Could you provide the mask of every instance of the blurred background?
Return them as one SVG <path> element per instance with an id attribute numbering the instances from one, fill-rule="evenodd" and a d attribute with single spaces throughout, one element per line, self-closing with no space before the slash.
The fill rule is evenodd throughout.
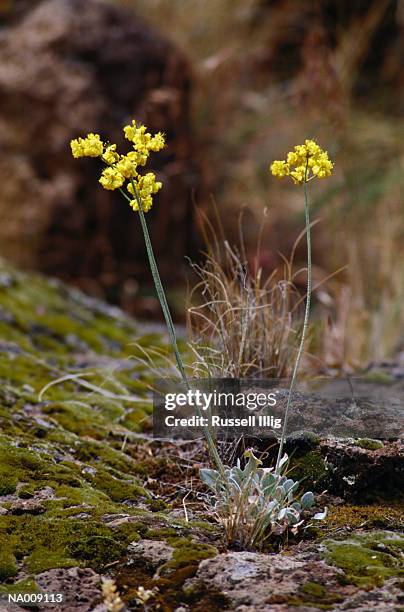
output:
<path id="1" fill-rule="evenodd" d="M 159 318 L 159 309 L 150 281 L 138 220 L 117 194 L 103 191 L 97 182 L 97 161 L 71 159 L 69 140 L 93 130 L 124 148 L 121 127 L 135 117 L 153 131 L 164 130 L 169 147 L 150 162 L 165 185 L 148 217 L 163 278 L 179 321 L 185 317 L 184 297 L 190 268 L 185 256 L 200 260 L 201 241 L 195 220 L 195 205 L 213 218 L 214 200 L 229 242 L 238 243 L 240 210 L 247 251 L 255 254 L 259 227 L 265 223 L 258 261 L 267 275 L 283 265 L 282 254 L 288 258 L 304 224 L 302 190 L 287 181 L 277 181 L 267 172 L 271 160 L 284 158 L 291 147 L 314 137 L 336 163 L 334 177 L 310 186 L 314 226 L 315 321 L 310 349 L 330 367 L 354 367 L 404 351 L 404 297 L 403 114 L 404 0 L 205 0 L 0 0 L 0 255 L 25 268 L 60 277 L 90 293 L 104 298 L 143 318 Z M 305 239 L 296 246 L 296 271 L 305 265 Z M 296 284 L 304 293 L 305 273 L 296 276 Z"/>

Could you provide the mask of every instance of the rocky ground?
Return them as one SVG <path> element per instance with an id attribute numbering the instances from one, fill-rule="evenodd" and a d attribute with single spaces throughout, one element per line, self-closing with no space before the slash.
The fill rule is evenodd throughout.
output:
<path id="1" fill-rule="evenodd" d="M 289 441 L 295 475 L 319 493 L 318 505 L 329 505 L 329 519 L 320 527 L 307 529 L 299 539 L 290 538 L 266 553 L 227 550 L 221 530 L 206 507 L 206 493 L 199 483 L 198 470 L 207 460 L 201 442 L 176 443 L 154 441 L 150 434 L 151 407 L 148 390 L 156 367 L 165 367 L 166 337 L 158 330 L 137 324 L 117 310 L 54 281 L 21 273 L 1 263 L 0 274 L 0 593 L 53 591 L 66 593 L 65 603 L 47 609 L 77 612 L 106 610 L 101 589 L 101 577 L 112 576 L 129 610 L 292 610 L 403 610 L 402 556 L 404 546 L 402 500 L 402 444 L 397 441 L 308 439 Z M 383 382 L 379 371 L 374 370 L 374 380 L 387 385 L 401 379 L 400 368 L 383 369 Z M 139 604 L 139 586 L 152 591 L 149 601 Z M 154 365 L 148 362 L 145 349 L 154 351 Z M 5 604 L 6 610 L 20 610 L 20 605 Z"/>

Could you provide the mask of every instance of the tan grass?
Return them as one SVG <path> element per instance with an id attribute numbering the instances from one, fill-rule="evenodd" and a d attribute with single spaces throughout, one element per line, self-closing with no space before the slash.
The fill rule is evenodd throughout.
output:
<path id="1" fill-rule="evenodd" d="M 250 261 L 245 251 L 242 230 L 240 230 L 240 248 L 232 247 L 224 237 L 219 219 L 217 225 L 219 229 L 215 230 L 205 215 L 198 210 L 198 218 L 205 244 L 205 261 L 201 264 L 192 264 L 199 281 L 190 293 L 187 319 L 189 334 L 195 357 L 194 367 L 198 374 L 221 378 L 282 378 L 288 375 L 296 342 L 296 336 L 301 324 L 298 305 L 298 295 L 293 282 L 292 261 L 284 260 L 283 271 L 274 270 L 266 279 L 258 263 L 262 230 L 259 235 L 256 256 Z"/>

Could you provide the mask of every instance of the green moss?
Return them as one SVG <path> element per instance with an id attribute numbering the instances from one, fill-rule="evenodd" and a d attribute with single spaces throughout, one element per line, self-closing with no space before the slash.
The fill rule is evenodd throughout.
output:
<path id="1" fill-rule="evenodd" d="M 328 479 L 328 474 L 326 461 L 318 450 L 313 450 L 300 457 L 291 460 L 291 475 L 294 480 L 297 480 L 303 484 L 305 488 L 322 489 L 327 485 Z"/>
<path id="2" fill-rule="evenodd" d="M 35 573 L 54 567 L 67 567 L 73 564 L 101 569 L 123 557 L 127 544 L 150 532 L 162 540 L 182 533 L 188 536 L 199 528 L 166 517 L 164 501 L 151 497 L 140 484 L 150 473 L 163 472 L 168 468 L 151 457 L 138 462 L 140 437 L 134 441 L 133 431 L 141 431 L 152 410 L 147 395 L 151 374 L 137 358 L 144 356 L 141 348 L 159 347 L 164 354 L 170 350 L 165 339 L 156 333 L 138 337 L 137 325 L 121 313 L 57 282 L 34 275 L 23 274 L 0 262 L 0 273 L 7 272 L 12 282 L 0 288 L 0 333 L 2 340 L 0 361 L 0 495 L 16 494 L 22 499 L 30 499 L 51 486 L 50 495 L 45 494 L 42 503 L 46 511 L 40 515 L 0 515 L 0 581 L 15 575 L 16 570 Z M 185 571 L 181 565 L 191 559 L 194 570 L 198 559 L 214 553 L 205 548 L 188 551 L 189 545 L 183 542 L 177 545 L 177 571 Z M 111 394 L 107 398 L 98 391 L 86 388 L 77 380 L 61 380 L 64 375 L 82 373 L 82 379 Z M 110 528 L 105 515 L 130 515 L 127 521 Z M 140 399 L 136 402 L 118 399 L 133 394 Z M 40 402 L 38 395 L 48 383 L 56 382 L 46 390 Z M 140 346 L 130 345 L 132 337 Z"/>
<path id="3" fill-rule="evenodd" d="M 364 506 L 344 504 L 339 506 L 330 507 L 325 528 L 331 530 L 344 528 L 389 529 L 404 529 L 404 509 L 402 504 L 393 505 L 368 505 Z"/>
<path id="4" fill-rule="evenodd" d="M 334 605 L 343 601 L 343 597 L 336 592 L 331 590 L 323 585 L 315 582 L 310 581 L 300 586 L 300 591 L 302 599 L 302 603 L 321 609 L 333 609 Z"/>
<path id="5" fill-rule="evenodd" d="M 343 540 L 336 540 L 330 539 L 323 542 L 326 551 L 324 555 L 327 562 L 340 568 L 345 572 L 347 581 L 360 586 L 368 586 L 383 585 L 384 579 L 396 576 L 402 576 L 404 572 L 401 561 L 401 555 L 404 550 L 404 539 L 401 535 L 385 531 L 381 531 L 368 534 L 359 534 Z"/>
<path id="6" fill-rule="evenodd" d="M 42 454 L 37 444 L 34 450 L 22 447 L 16 448 L 8 440 L 0 438 L 0 491 L 4 494 L 13 493 L 16 489 L 18 483 L 24 483 L 19 492 L 22 497 L 30 497 L 38 490 L 46 486 L 52 486 L 56 491 L 57 496 L 67 498 L 67 503 L 71 505 L 82 503 L 96 506 L 105 501 L 122 502 L 126 500 L 136 500 L 139 496 L 148 497 L 147 493 L 138 483 L 136 478 L 126 475 L 132 471 L 133 460 L 119 452 L 106 446 L 94 446 L 94 442 L 89 442 L 86 450 L 86 442 L 81 442 L 81 458 L 90 459 L 97 466 L 94 474 L 82 470 L 75 462 L 68 461 L 55 463 L 53 457 L 54 451 L 50 454 L 45 444 Z M 110 507 L 104 510 L 112 511 Z"/>
<path id="7" fill-rule="evenodd" d="M 395 379 L 392 375 L 386 372 L 378 371 L 372 371 L 361 375 L 363 379 L 370 383 L 381 384 L 386 384 L 386 385 L 394 383 Z"/>
<path id="8" fill-rule="evenodd" d="M 97 490 L 89 486 L 83 485 L 77 488 L 66 485 L 61 485 L 56 489 L 55 493 L 58 498 L 62 498 L 63 507 L 68 507 L 77 504 L 83 504 L 87 506 L 104 506 L 109 501 L 109 497 L 104 493 Z"/>
<path id="9" fill-rule="evenodd" d="M 31 578 L 27 578 L 16 582 L 13 584 L 9 584 L 2 586 L 0 584 L 0 594 L 7 594 L 30 593 L 37 593 L 41 590 L 35 581 Z"/>
<path id="10" fill-rule="evenodd" d="M 88 477 L 91 482 L 97 489 L 106 493 L 111 500 L 117 502 L 122 502 L 128 500 L 134 500 L 141 496 L 148 496 L 146 490 L 137 484 L 134 479 L 128 480 L 121 480 L 113 477 L 105 470 L 101 470 L 99 469 L 94 477 Z"/>
<path id="11" fill-rule="evenodd" d="M 167 504 L 161 499 L 151 499 L 149 503 L 149 506 L 151 510 L 157 512 L 168 508 Z"/>
<path id="12" fill-rule="evenodd" d="M 362 438 L 364 439 L 359 439 L 355 442 L 356 446 L 357 446 L 364 449 L 372 451 L 377 450 L 381 448 L 383 448 L 384 444 L 379 440 L 372 439 L 368 438 Z"/>
<path id="13" fill-rule="evenodd" d="M 142 402 L 137 404 L 137 406 L 125 415 L 121 422 L 122 425 L 131 431 L 138 432 L 142 431 L 144 425 L 147 419 L 147 415 L 151 413 L 152 407 L 151 403 Z"/>
<path id="14" fill-rule="evenodd" d="M 207 521 L 198 520 L 194 520 L 189 523 L 189 524 L 192 528 L 202 530 L 206 532 L 217 533 L 218 531 L 218 525 Z"/>
<path id="15" fill-rule="evenodd" d="M 192 586 L 187 588 L 186 581 L 195 575 L 201 561 L 205 559 L 214 557 L 218 552 L 215 547 L 205 544 L 201 544 L 189 538 L 175 537 L 177 538 L 171 538 L 167 541 L 174 548 L 171 559 L 159 568 L 159 578 L 155 583 L 162 595 L 162 601 L 165 605 L 169 601 L 173 609 L 176 609 L 175 602 L 178 602 L 178 595 L 179 591 L 182 602 L 184 597 L 191 605 L 193 610 L 204 610 L 202 609 L 216 610 L 223 609 L 227 601 L 225 597 L 220 595 L 216 599 L 217 594 L 209 589 L 209 598 L 207 592 L 201 593 L 197 587 Z"/>
<path id="16" fill-rule="evenodd" d="M 90 463 L 94 465 L 103 463 L 117 470 L 125 473 L 130 472 L 134 472 L 136 468 L 136 464 L 131 458 L 120 451 L 115 450 L 112 446 L 112 441 L 108 443 L 102 443 L 91 440 L 80 441 L 76 445 L 75 458 L 80 461 Z"/>
<path id="17" fill-rule="evenodd" d="M 81 520 L 73 517 L 60 519 L 53 517 L 49 520 L 46 515 L 36 516 L 24 515 L 19 517 L 6 515 L 0 517 L 0 549 L 8 552 L 3 566 L 8 568 L 7 575 L 12 575 L 10 568 L 15 568 L 15 558 L 23 560 L 26 570 L 33 573 L 56 567 L 67 567 L 75 565 L 85 565 L 99 569 L 123 556 L 127 545 L 138 537 L 136 524 L 116 529 L 92 519 Z"/>
<path id="18" fill-rule="evenodd" d="M 101 568 L 108 564 L 117 560 L 124 555 L 126 547 L 124 543 L 110 536 L 93 534 L 86 537 L 76 542 L 71 542 L 68 547 L 69 551 L 74 558 L 87 563 L 90 562 L 92 567 Z"/>
<path id="19" fill-rule="evenodd" d="M 10 494 L 15 492 L 18 482 L 18 478 L 13 474 L 8 473 L 5 469 L 2 470 L 0 466 L 0 494 L 1 496 Z"/>
<path id="20" fill-rule="evenodd" d="M 19 481 L 29 480 L 38 476 L 44 466 L 42 459 L 25 448 L 17 448 L 0 436 L 0 494 L 5 495 L 14 492 Z"/>
<path id="21" fill-rule="evenodd" d="M 297 451 L 299 455 L 310 450 L 312 450 L 319 446 L 321 439 L 319 435 L 311 431 L 307 430 L 297 432 L 293 433 L 287 436 L 286 444 L 287 448 L 291 451 L 296 452 Z"/>
<path id="22" fill-rule="evenodd" d="M 141 534 L 144 533 L 145 527 L 141 522 L 126 522 L 128 523 L 123 523 L 117 527 L 113 528 L 113 531 L 118 533 L 121 540 L 126 544 L 128 544 L 140 540 L 142 536 Z"/>
<path id="23" fill-rule="evenodd" d="M 50 548 L 37 547 L 30 555 L 25 564 L 26 568 L 30 573 L 35 574 L 54 568 L 64 568 L 77 566 L 77 561 L 78 560 L 63 556 L 63 551 L 53 551 L 48 549 Z"/>
<path id="24" fill-rule="evenodd" d="M 43 413 L 49 415 L 53 420 L 57 422 L 60 427 L 79 436 L 86 436 L 97 439 L 107 438 L 109 431 L 108 423 L 96 412 L 89 407 L 82 405 L 78 408 L 77 406 L 71 406 L 64 404 L 53 404 L 42 407 Z"/>
<path id="25" fill-rule="evenodd" d="M 136 327 L 130 320 L 116 311 L 113 317 L 105 313 L 105 306 L 75 291 L 66 289 L 61 283 L 56 283 L 39 276 L 17 273 L 2 262 L 1 267 L 8 269 L 13 278 L 13 283 L 1 291 L 0 300 L 2 307 L 13 317 L 15 330 L 26 337 L 31 330 L 31 345 L 39 349 L 66 352 L 66 348 L 79 341 L 82 349 L 84 344 L 96 351 L 119 352 L 127 344 L 129 335 L 135 335 Z"/>
<path id="26" fill-rule="evenodd" d="M 35 359 L 27 353 L 19 354 L 2 354 L 0 360 L 0 377 L 4 382 L 2 383 L 13 387 L 14 392 L 20 387 L 24 385 L 29 385 L 33 390 L 38 392 L 49 381 L 51 368 L 44 367 Z M 33 400 L 36 395 L 31 392 L 29 395 Z"/>
<path id="27" fill-rule="evenodd" d="M 306 608 L 307 607 L 323 610 L 334 610 L 334 605 L 343 601 L 343 597 L 337 593 L 316 582 L 310 581 L 300 586 L 299 591 L 299 595 L 290 597 L 288 596 L 278 595 L 271 598 L 268 603 L 286 604 L 289 606 Z"/>
<path id="28" fill-rule="evenodd" d="M 202 560 L 216 556 L 218 553 L 217 549 L 213 546 L 206 544 L 201 544 L 185 538 L 172 538 L 167 541 L 174 547 L 172 558 L 162 566 L 162 573 L 168 571 L 177 570 L 184 567 L 198 565 Z"/>
<path id="29" fill-rule="evenodd" d="M 30 484 L 21 485 L 18 491 L 18 497 L 22 499 L 29 499 L 33 497 L 35 493 L 38 489 L 38 485 L 34 483 L 30 483 Z"/>
<path id="30" fill-rule="evenodd" d="M 312 598 L 319 599 L 323 598 L 327 594 L 327 590 L 324 586 L 314 582 L 307 582 L 300 588 L 301 592 L 308 596 Z"/>
<path id="31" fill-rule="evenodd" d="M 0 549 L 0 580 L 4 580 L 14 576 L 18 573 L 18 569 L 17 565 L 16 558 L 12 552 L 5 547 Z"/>

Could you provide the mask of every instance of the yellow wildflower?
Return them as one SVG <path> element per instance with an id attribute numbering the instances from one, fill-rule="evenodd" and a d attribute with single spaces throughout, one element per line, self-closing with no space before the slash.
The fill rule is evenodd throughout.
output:
<path id="1" fill-rule="evenodd" d="M 305 166 L 299 166 L 290 172 L 290 175 L 296 184 L 299 184 L 304 182 L 304 181 L 306 170 Z"/>
<path id="2" fill-rule="evenodd" d="M 313 140 L 307 139 L 304 145 L 298 145 L 294 147 L 294 150 L 288 153 L 286 162 L 277 160 L 271 164 L 270 169 L 273 175 L 279 177 L 290 176 L 296 184 L 301 184 L 315 178 L 325 178 L 332 174 L 333 164 L 329 158 L 327 152 L 321 149 L 319 145 Z"/>
<path id="3" fill-rule="evenodd" d="M 121 156 L 120 160 L 115 166 L 118 171 L 127 179 L 137 176 L 136 166 L 137 167 L 136 161 L 132 159 L 128 156 Z"/>
<path id="4" fill-rule="evenodd" d="M 279 162 L 284 164 L 286 164 L 285 163 L 290 166 L 291 165 L 298 165 L 300 161 L 300 157 L 298 156 L 296 152 L 289 152 L 287 156 L 287 162 Z"/>
<path id="5" fill-rule="evenodd" d="M 144 212 L 148 212 L 153 204 L 152 195 L 156 194 L 162 187 L 162 183 L 157 181 L 154 173 L 150 172 L 143 176 L 139 176 L 137 180 L 133 182 L 142 203 L 142 208 Z M 136 198 L 130 202 L 130 204 L 134 211 L 139 211 L 139 206 Z M 135 192 L 132 183 L 129 183 L 127 188 L 130 194 L 134 196 Z"/>
<path id="6" fill-rule="evenodd" d="M 116 151 L 116 144 L 113 144 L 108 146 L 103 154 L 103 158 L 106 163 L 110 165 L 111 165 L 119 161 L 119 155 Z"/>
<path id="7" fill-rule="evenodd" d="M 75 158 L 79 158 L 84 156 L 84 151 L 81 138 L 71 140 L 70 144 L 72 152 L 73 157 Z"/>
<path id="8" fill-rule="evenodd" d="M 134 120 L 133 119 L 131 124 L 124 127 L 123 129 L 125 137 L 126 138 L 132 142 L 134 138 L 136 133 L 136 121 Z"/>
<path id="9" fill-rule="evenodd" d="M 154 152 L 157 152 L 164 148 L 165 144 L 165 142 L 164 135 L 160 132 L 158 132 L 151 140 L 149 144 L 149 149 Z"/>
<path id="10" fill-rule="evenodd" d="M 165 142 L 163 134 L 159 132 L 153 136 L 149 133 L 144 125 L 137 125 L 134 119 L 131 124 L 124 127 L 124 131 L 125 137 L 133 143 L 134 150 L 131 154 L 136 156 L 136 160 L 137 164 L 142 166 L 145 165 L 149 156 L 150 152 L 156 152 L 160 150 L 165 146 Z"/>
<path id="11" fill-rule="evenodd" d="M 141 177 L 137 172 L 138 167 L 145 165 L 151 152 L 157 152 L 165 146 L 164 135 L 160 131 L 154 135 L 148 132 L 145 126 L 132 121 L 130 125 L 124 126 L 124 133 L 126 138 L 132 142 L 133 149 L 125 155 L 120 155 L 115 144 L 104 145 L 98 134 L 89 133 L 85 138 L 79 138 L 71 141 L 72 156 L 76 158 L 88 156 L 95 157 L 100 156 L 107 166 L 102 172 L 99 182 L 105 189 L 110 190 L 120 189 L 128 181 L 126 187 L 134 199 L 129 202 L 134 211 L 139 211 L 139 206 L 133 185 L 135 186 L 136 194 L 141 201 L 143 211 L 147 212 L 151 208 L 153 201 L 152 197 L 161 189 L 163 183 L 156 181 L 155 175 L 150 172 Z"/>
<path id="12" fill-rule="evenodd" d="M 272 163 L 271 167 L 271 171 L 274 176 L 284 177 L 285 176 L 289 175 L 290 170 L 288 162 L 282 161 L 277 160 Z"/>
<path id="13" fill-rule="evenodd" d="M 84 157 L 100 157 L 103 153 L 104 146 L 98 134 L 89 133 L 86 138 L 79 138 L 71 141 L 71 145 L 72 153 L 75 158 Z"/>
<path id="14" fill-rule="evenodd" d="M 309 154 L 309 155 L 313 156 L 318 155 L 322 153 L 322 151 L 318 144 L 313 140 L 306 140 L 304 146 Z"/>
<path id="15" fill-rule="evenodd" d="M 108 167 L 103 170 L 99 181 L 104 188 L 108 190 L 114 190 L 121 187 L 125 181 L 124 177 L 116 168 L 112 167 Z"/>

